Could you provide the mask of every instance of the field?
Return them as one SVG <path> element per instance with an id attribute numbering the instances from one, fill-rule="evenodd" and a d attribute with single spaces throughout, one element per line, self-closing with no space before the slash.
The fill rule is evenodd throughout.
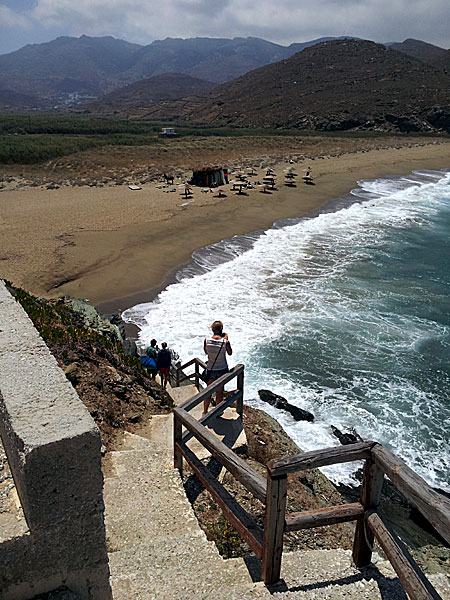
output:
<path id="1" fill-rule="evenodd" d="M 63 113 L 14 113 L 12 114 L 0 114 L 0 165 L 26 165 L 43 163 L 49 160 L 94 148 L 101 148 L 107 146 L 147 146 L 157 144 L 163 145 L 166 141 L 157 137 L 162 127 L 174 124 L 154 121 L 92 116 Z M 232 127 L 186 126 L 182 124 L 175 127 L 179 137 L 244 137 L 291 136 L 300 133 L 293 130 L 267 129 L 251 129 Z M 307 132 L 301 131 L 302 137 L 340 137 L 342 133 Z M 376 132 L 351 132 L 344 135 L 348 138 L 365 137 L 369 138 L 380 137 Z"/>

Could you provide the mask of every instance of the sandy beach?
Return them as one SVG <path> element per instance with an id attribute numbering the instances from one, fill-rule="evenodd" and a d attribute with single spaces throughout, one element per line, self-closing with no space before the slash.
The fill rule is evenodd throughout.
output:
<path id="1" fill-rule="evenodd" d="M 323 139 L 323 150 L 310 158 L 285 154 L 284 161 L 280 148 L 272 162 L 268 154 L 263 162 L 254 154 L 242 163 L 258 165 L 255 176 L 249 177 L 250 181 L 262 180 L 265 164 L 276 164 L 277 190 L 266 194 L 257 186 L 245 195 L 236 195 L 229 186 L 225 186 L 226 197 L 218 198 L 215 193 L 205 193 L 195 187 L 191 200 L 184 200 L 177 185 L 182 181 L 176 178 L 174 186 L 159 188 L 155 182 L 142 184 L 139 191 L 130 190 L 127 184 L 101 187 L 62 186 L 58 189 L 25 186 L 0 192 L 0 218 L 2 230 L 0 245 L 0 276 L 35 294 L 50 297 L 69 295 L 87 299 L 104 310 L 123 309 L 149 297 L 150 291 L 161 287 L 175 268 L 189 261 L 193 250 L 233 236 L 268 228 L 278 219 L 301 216 L 349 192 L 359 180 L 389 175 L 409 174 L 413 169 L 438 169 L 450 167 L 450 139 L 406 139 L 402 148 L 398 138 L 391 144 L 360 144 L 352 140 L 352 146 L 330 156 Z M 285 187 L 283 169 L 292 165 L 298 174 L 296 187 Z M 300 178 L 308 165 L 312 166 L 315 185 L 305 185 Z M 216 156 L 222 164 L 237 165 L 240 158 L 235 155 L 228 162 L 225 154 Z M 187 171 L 186 156 L 180 167 Z"/>

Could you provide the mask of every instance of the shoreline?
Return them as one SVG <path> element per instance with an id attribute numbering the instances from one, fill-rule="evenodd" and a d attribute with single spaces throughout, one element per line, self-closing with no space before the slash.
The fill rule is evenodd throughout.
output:
<path id="1" fill-rule="evenodd" d="M 102 314 L 110 314 L 116 312 L 120 313 L 132 307 L 142 303 L 150 303 L 167 287 L 172 284 L 178 282 L 177 278 L 177 274 L 186 267 L 191 265 L 193 261 L 192 257 L 195 252 L 202 250 L 214 245 L 213 244 L 194 250 L 189 261 L 174 267 L 169 271 L 162 282 L 148 290 L 144 290 L 124 297 L 105 301 L 98 304 L 94 307 Z M 352 196 L 350 191 L 342 196 L 328 200 L 322 205 L 296 218 L 292 217 L 284 220 L 288 221 L 291 220 L 295 223 L 303 219 L 315 218 L 321 214 L 337 211 L 354 203 L 361 202 L 356 196 Z M 283 219 L 279 219 L 273 223 L 271 227 L 264 230 L 252 231 L 237 237 L 246 237 L 254 234 L 256 235 L 275 227 L 280 223 L 280 228 L 289 223 L 282 223 Z M 125 325 L 134 338 L 139 330 L 137 326 L 131 323 L 125 322 Z M 407 173 L 397 175 L 381 176 L 380 179 L 385 178 L 399 178 L 408 174 Z M 445 170 L 446 167 L 439 169 L 435 169 L 436 171 Z"/>
<path id="2" fill-rule="evenodd" d="M 218 243 L 232 239 L 227 237 L 227 239 L 193 250 L 189 261 L 183 263 L 175 266 L 168 272 L 161 283 L 147 290 L 143 290 L 123 297 L 104 301 L 95 305 L 95 308 L 102 314 L 120 313 L 138 304 L 151 302 L 165 289 L 170 285 L 178 282 L 177 277 L 178 273 L 193 263 L 193 255 L 197 252 L 211 247 Z M 292 221 L 295 223 L 303 219 L 307 219 L 314 218 L 324 213 L 337 211 L 346 206 L 361 201 L 351 195 L 350 191 L 342 196 L 328 200 L 322 205 L 296 217 L 291 217 L 274 221 L 271 226 L 265 229 L 250 231 L 244 234 L 232 237 L 243 238 L 250 236 L 258 237 L 268 230 L 277 227 L 283 227 L 287 224 L 282 221 Z M 140 330 L 137 326 L 131 323 L 125 322 L 125 326 L 134 332 Z"/>
<path id="3" fill-rule="evenodd" d="M 215 194 L 202 194 L 199 188 L 195 188 L 193 203 L 182 207 L 178 189 L 174 194 L 164 193 L 153 184 L 143 185 L 141 191 L 132 192 L 126 186 L 103 188 L 64 188 L 48 191 L 29 188 L 1 193 L 0 200 L 6 226 L 0 255 L 2 267 L 1 277 L 38 295 L 51 298 L 66 295 L 84 298 L 105 313 L 121 311 L 141 302 L 148 302 L 173 281 L 178 270 L 189 263 L 193 252 L 223 240 L 257 231 L 270 229 L 277 221 L 293 218 L 297 219 L 323 210 L 329 203 L 336 202 L 357 186 L 357 181 L 393 175 L 405 175 L 416 169 L 440 170 L 450 167 L 450 141 L 439 139 L 402 147 L 366 149 L 342 153 L 337 156 L 317 156 L 313 159 L 298 160 L 294 167 L 299 176 L 297 187 L 289 188 L 283 185 L 283 168 L 290 166 L 288 162 L 278 162 L 275 168 L 278 178 L 278 191 L 264 195 L 256 188 L 244 196 L 234 195 L 226 188 L 227 196 L 222 199 L 214 198 Z M 302 170 L 310 164 L 313 169 L 316 186 L 305 186 L 301 180 Z M 256 179 L 261 179 L 264 169 L 259 166 Z M 35 222 L 45 223 L 45 229 L 36 228 Z"/>

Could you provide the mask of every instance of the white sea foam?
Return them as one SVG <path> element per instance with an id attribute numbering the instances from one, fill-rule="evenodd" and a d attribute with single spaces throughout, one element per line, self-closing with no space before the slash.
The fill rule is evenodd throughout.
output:
<path id="1" fill-rule="evenodd" d="M 445 197 L 450 202 L 450 176 L 443 173 L 418 171 L 405 178 L 362 181 L 353 195 L 359 201 L 338 211 L 299 221 L 289 226 L 271 229 L 261 234 L 227 241 L 198 253 L 192 265 L 183 271 L 181 281 L 166 288 L 154 302 L 135 306 L 122 316 L 140 327 L 139 341 L 144 346 L 154 337 L 168 342 L 184 360 L 202 355 L 202 341 L 212 321 L 218 318 L 224 321 L 234 347 L 233 362 L 246 364 L 246 400 L 275 417 L 303 450 L 336 445 L 329 427 L 331 423 L 341 428 L 355 427 L 365 439 L 378 439 L 400 452 L 404 459 L 432 484 L 450 490 L 446 475 L 450 459 L 450 451 L 438 429 L 432 395 L 423 393 L 420 386 L 395 372 L 395 364 L 389 376 L 377 374 L 377 364 L 384 359 L 404 364 L 410 351 L 428 343 L 447 343 L 449 331 L 446 326 L 423 317 L 389 311 L 390 302 L 402 302 L 405 287 L 411 284 L 400 276 L 384 288 L 380 288 L 375 263 L 391 260 L 390 236 L 397 227 L 401 231 L 430 226 Z M 261 402 L 256 394 L 260 388 L 268 388 L 315 414 L 315 423 L 295 422 L 291 417 Z M 329 383 L 314 384 L 314 366 L 306 360 L 317 353 L 332 366 L 340 355 L 345 357 L 342 367 L 342 385 L 330 371 Z M 325 470 L 334 479 L 350 482 L 355 465 L 338 465 Z M 266 360 L 272 349 L 284 357 L 272 367 Z M 329 346 L 337 331 L 344 332 L 341 347 Z M 297 364 L 299 339 L 305 346 L 304 364 Z M 365 282 L 363 289 L 355 284 L 362 276 Z M 432 445 L 426 443 L 432 433 L 437 438 Z M 355 393 L 358 401 L 349 402 L 349 393 Z M 351 376 L 353 362 L 357 375 Z"/>

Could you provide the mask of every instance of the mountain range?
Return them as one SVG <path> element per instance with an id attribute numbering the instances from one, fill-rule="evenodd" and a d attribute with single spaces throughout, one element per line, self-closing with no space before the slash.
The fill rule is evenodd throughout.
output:
<path id="1" fill-rule="evenodd" d="M 392 131 L 450 130 L 450 51 L 418 40 L 408 39 L 401 43 L 380 44 L 355 38 L 328 38 L 284 46 L 256 38 L 213 39 L 209 38 L 168 39 L 141 46 L 110 37 L 96 38 L 82 36 L 78 38 L 62 37 L 46 44 L 29 45 L 15 52 L 0 56 L 0 108 L 20 108 L 75 104 L 83 100 L 91 100 L 76 108 L 84 112 L 126 115 L 143 118 L 173 119 L 219 125 L 333 130 L 358 129 L 378 129 Z"/>
<path id="2" fill-rule="evenodd" d="M 284 46 L 253 37 L 228 39 L 206 38 L 177 39 L 169 38 L 143 46 L 110 37 L 95 38 L 84 35 L 78 38 L 70 37 L 60 37 L 48 43 L 28 45 L 12 53 L 0 55 L 0 90 L 41 98 L 48 105 L 74 104 L 82 100 L 96 98 L 134 82 L 166 73 L 179 73 L 217 84 L 229 81 L 261 66 L 287 59 L 296 53 L 319 43 L 341 38 L 324 38 Z M 427 62 L 441 62 L 440 67 L 450 66 L 450 51 L 415 40 L 407 40 L 401 44 L 393 44 L 396 48 Z"/>
<path id="3" fill-rule="evenodd" d="M 168 118 L 210 124 L 270 128 L 290 128 L 332 131 L 354 129 L 365 129 L 402 132 L 450 130 L 450 75 L 441 69 L 387 46 L 368 41 L 350 39 L 325 42 L 310 47 L 288 59 L 262 67 L 215 88 L 205 96 L 193 97 L 147 108 L 145 118 Z"/>

